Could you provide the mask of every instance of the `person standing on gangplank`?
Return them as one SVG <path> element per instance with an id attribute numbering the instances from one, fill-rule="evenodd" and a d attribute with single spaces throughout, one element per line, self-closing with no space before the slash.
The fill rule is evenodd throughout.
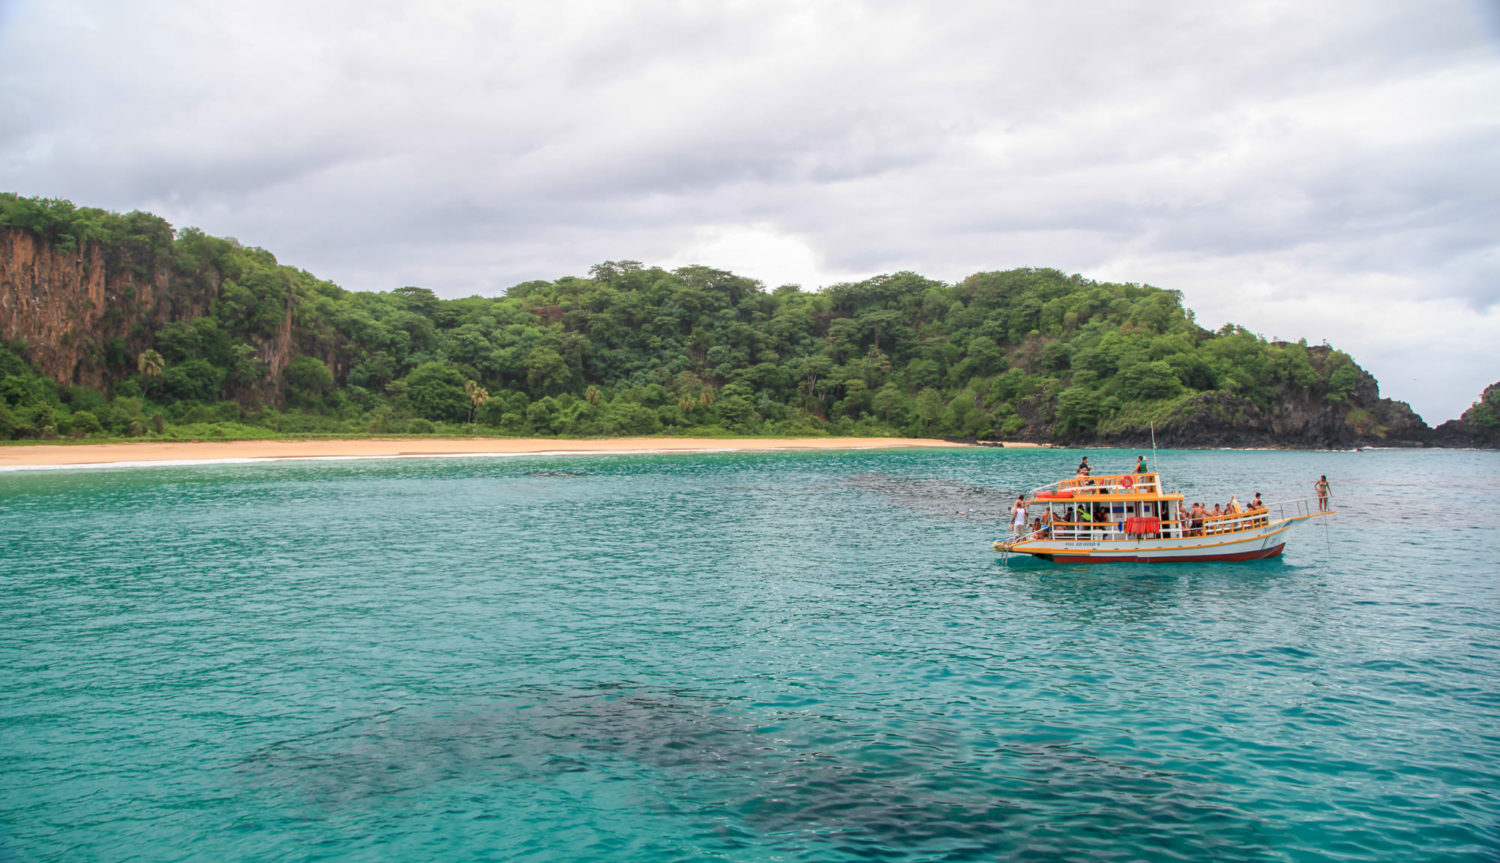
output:
<path id="1" fill-rule="evenodd" d="M 1314 485 L 1320 511 L 1327 511 L 1329 499 L 1331 492 L 1331 487 L 1325 475 L 1321 475 L 1320 478 Z"/>

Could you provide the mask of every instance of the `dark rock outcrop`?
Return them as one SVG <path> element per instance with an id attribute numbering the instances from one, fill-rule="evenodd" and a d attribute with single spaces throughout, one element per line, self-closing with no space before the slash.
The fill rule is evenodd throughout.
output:
<path id="1" fill-rule="evenodd" d="M 1433 432 L 1408 403 L 1379 397 L 1378 382 L 1362 368 L 1356 367 L 1357 381 L 1347 396 L 1333 403 L 1305 392 L 1286 390 L 1268 407 L 1243 396 L 1221 391 L 1201 392 L 1176 405 L 1170 413 L 1157 421 L 1153 432 L 1159 446 L 1194 447 L 1280 447 L 1346 449 L 1361 446 L 1390 446 L 1419 447 L 1431 445 Z M 1153 433 L 1151 427 L 1137 425 L 1092 440 L 1105 445 L 1137 446 L 1149 444 Z M 1327 348 L 1309 348 L 1309 354 L 1327 353 Z"/>
<path id="2" fill-rule="evenodd" d="M 1433 446 L 1500 449 L 1500 381 L 1486 388 L 1479 399 L 1459 419 L 1451 420 L 1440 425 L 1431 433 L 1430 441 Z"/>

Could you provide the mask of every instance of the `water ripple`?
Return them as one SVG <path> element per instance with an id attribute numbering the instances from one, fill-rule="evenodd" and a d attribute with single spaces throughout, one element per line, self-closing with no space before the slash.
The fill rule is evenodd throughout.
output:
<path id="1" fill-rule="evenodd" d="M 985 550 L 1014 494 L 1068 471 L 1077 452 L 979 451 L 314 462 L 16 474 L 0 479 L 0 771 L 0 860 L 150 859 L 891 860 L 1457 860 L 1500 856 L 1495 803 L 1500 746 L 1500 590 L 1494 577 L 1500 543 L 1473 528 L 1500 518 L 1492 502 L 1448 513 L 1411 490 L 1500 479 L 1493 453 L 1162 453 L 1159 460 L 1201 497 L 1298 496 L 1319 472 L 1336 479 L 1340 520 L 1299 530 L 1285 558 L 1239 565 L 1067 567 L 1024 561 L 1000 567 Z M 1091 461 L 1133 463 L 1133 454 L 1100 452 Z"/>

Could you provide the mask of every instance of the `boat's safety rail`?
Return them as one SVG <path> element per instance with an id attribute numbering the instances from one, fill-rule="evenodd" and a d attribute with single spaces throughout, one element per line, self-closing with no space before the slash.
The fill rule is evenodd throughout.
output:
<path id="1" fill-rule="evenodd" d="M 1261 508 L 1240 513 L 1200 519 L 1186 518 L 1174 520 L 1125 516 L 1113 514 L 1099 520 L 1077 521 L 1055 521 L 1039 530 L 1030 531 L 1018 540 L 1049 539 L 1064 541 L 1127 541 L 1143 539 L 1174 538 L 1228 534 L 1260 529 L 1269 526 L 1271 514 L 1267 508 Z"/>
<path id="2" fill-rule="evenodd" d="M 1269 508 L 1278 520 L 1291 521 L 1331 514 L 1330 502 L 1326 499 L 1320 504 L 1315 496 L 1267 504 Z"/>
<path id="3" fill-rule="evenodd" d="M 1013 534 L 996 541 L 994 549 L 1007 552 L 1026 543 L 1036 541 L 1082 541 L 1101 542 L 1212 536 L 1219 536 L 1284 527 L 1288 522 L 1334 514 L 1326 500 L 1321 503 L 1314 497 L 1272 503 L 1235 513 L 1196 518 L 1186 515 L 1176 520 L 1124 515 L 1117 511 L 1119 502 L 1096 520 L 1080 521 L 1052 521 L 1018 535 Z M 1093 503 L 1087 500 L 1042 498 L 1031 502 L 1068 506 L 1068 514 L 1076 518 L 1080 510 L 1106 507 L 1106 502 Z"/>
<path id="4" fill-rule="evenodd" d="M 1270 514 L 1268 508 L 1262 508 L 1203 518 L 1201 527 L 1195 523 L 1200 519 L 1185 519 L 1189 524 L 1186 529 L 1188 536 L 1203 535 L 1217 535 L 1267 527 L 1270 521 Z"/>
<path id="5" fill-rule="evenodd" d="M 1293 521 L 1325 514 L 1329 511 L 1319 509 L 1315 497 L 1274 503 L 1236 513 L 1200 518 L 1184 517 L 1176 520 L 1131 517 L 1111 512 L 1097 520 L 1077 521 L 1055 521 L 1039 530 L 1030 530 L 1020 536 L 1009 536 L 1004 542 L 1008 545 L 1034 540 L 1081 541 L 1128 541 L 1146 539 L 1218 536 L 1268 528 L 1273 521 Z"/>
<path id="6" fill-rule="evenodd" d="M 1161 494 L 1160 475 L 1152 473 L 1103 476 L 1077 477 L 1033 489 L 1027 497 L 1041 500 L 1074 498 L 1102 494 Z"/>

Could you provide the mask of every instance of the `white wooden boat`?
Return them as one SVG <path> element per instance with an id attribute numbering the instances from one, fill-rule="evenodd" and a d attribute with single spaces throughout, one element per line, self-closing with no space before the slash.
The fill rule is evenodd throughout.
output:
<path id="1" fill-rule="evenodd" d="M 1332 510 L 1321 510 L 1312 498 L 1273 504 L 1216 517 L 1191 518 L 1181 493 L 1163 491 L 1158 473 L 1073 478 L 1035 489 L 1026 496 L 1027 526 L 1024 533 L 996 541 L 992 548 L 1004 554 L 1025 554 L 1060 562 L 1159 562 L 1238 561 L 1271 558 L 1283 553 L 1290 529 L 1300 521 L 1333 514 Z M 1033 528 L 1033 512 L 1039 513 L 1041 528 Z"/>

